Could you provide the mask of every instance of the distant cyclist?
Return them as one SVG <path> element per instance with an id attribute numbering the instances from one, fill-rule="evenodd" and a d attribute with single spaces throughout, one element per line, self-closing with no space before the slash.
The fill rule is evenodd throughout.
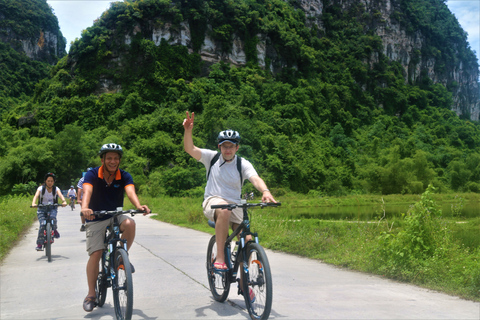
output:
<path id="1" fill-rule="evenodd" d="M 68 191 L 67 195 L 70 200 L 70 205 L 73 201 L 73 208 L 75 208 L 75 203 L 76 195 L 77 195 L 73 185 L 71 185 L 69 190 Z"/>
<path id="2" fill-rule="evenodd" d="M 240 136 L 237 131 L 229 130 L 221 131 L 218 135 L 217 140 L 220 153 L 212 150 L 198 148 L 193 143 L 192 133 L 194 124 L 194 112 L 190 116 L 187 110 L 186 117 L 183 123 L 184 129 L 184 147 L 185 151 L 198 161 L 202 162 L 207 169 L 207 184 L 205 189 L 203 205 L 204 215 L 212 221 L 215 221 L 215 230 L 217 246 L 217 257 L 213 267 L 219 270 L 226 270 L 227 266 L 225 262 L 224 250 L 224 246 L 228 233 L 229 225 L 235 228 L 242 222 L 243 216 L 242 208 L 236 208 L 232 211 L 225 209 L 211 209 L 211 205 L 215 205 L 231 203 L 240 203 L 243 180 L 248 179 L 254 186 L 258 190 L 262 193 L 262 202 L 276 202 L 265 183 L 259 176 L 250 162 L 236 155 L 239 148 Z M 217 157 L 217 161 L 211 161 Z"/>
<path id="3" fill-rule="evenodd" d="M 112 224 L 113 220 L 112 215 L 106 215 L 101 218 L 96 218 L 92 211 L 103 211 L 101 210 L 114 211 L 119 207 L 123 207 L 123 202 L 125 193 L 133 205 L 139 210 L 145 211 L 144 215 L 150 213 L 150 209 L 145 205 L 141 205 L 136 193 L 132 176 L 127 172 L 119 168 L 123 151 L 122 146 L 112 143 L 102 145 L 99 154 L 102 163 L 101 167 L 94 168 L 87 172 L 84 178 L 83 186 L 82 213 L 86 219 L 86 246 L 89 256 L 86 269 L 87 273 L 88 293 L 83 303 L 84 311 L 91 312 L 95 306 L 96 293 L 95 292 L 95 285 L 99 271 L 99 264 L 105 245 L 104 239 L 106 227 Z M 122 234 L 122 238 L 127 240 L 128 250 L 133 243 L 135 236 L 135 221 L 125 215 L 120 215 L 118 219 L 120 223 L 120 230 Z M 135 271 L 132 265 L 132 273 Z"/>
<path id="4" fill-rule="evenodd" d="M 36 192 L 32 201 L 32 207 L 37 207 L 37 201 L 39 198 L 39 204 L 47 205 L 50 204 L 55 204 L 58 202 L 58 198 L 62 199 L 62 205 L 64 208 L 67 204 L 65 199 L 61 192 L 61 190 L 54 185 L 56 178 L 54 173 L 49 172 L 45 175 L 44 180 L 44 184 L 38 188 Z M 46 219 L 48 212 L 53 219 L 54 223 L 53 227 L 54 233 L 54 238 L 59 238 L 60 235 L 57 229 L 57 207 L 54 206 L 50 207 L 38 207 L 37 211 L 37 215 L 40 225 L 37 238 L 37 245 L 35 249 L 38 251 L 43 251 L 45 225 L 46 227 Z"/>
<path id="5" fill-rule="evenodd" d="M 86 172 L 84 172 L 82 178 L 78 181 L 77 186 L 78 191 L 77 192 L 77 203 L 81 205 L 82 207 L 83 189 L 84 177 L 86 173 Z M 80 213 L 81 221 L 81 226 L 80 231 L 84 232 L 85 230 L 85 219 L 82 213 Z M 93 168 L 87 168 L 87 172 L 90 170 Z"/>

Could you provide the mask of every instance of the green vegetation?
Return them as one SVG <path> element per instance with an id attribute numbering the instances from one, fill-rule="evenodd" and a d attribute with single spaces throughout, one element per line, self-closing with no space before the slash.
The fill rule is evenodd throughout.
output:
<path id="1" fill-rule="evenodd" d="M 251 217 L 253 231 L 259 232 L 261 244 L 268 248 L 320 260 L 349 269 L 371 273 L 441 291 L 470 299 L 479 301 L 480 275 L 478 264 L 480 257 L 480 240 L 478 240 L 479 218 L 467 219 L 462 217 L 450 218 L 443 217 L 437 201 L 449 197 L 441 194 L 434 194 L 434 188 L 430 186 L 407 212 L 401 216 L 385 219 L 382 214 L 382 196 L 357 196 L 358 203 L 365 204 L 377 203 L 377 219 L 369 221 L 324 220 L 320 218 L 300 219 L 296 217 L 295 210 L 305 197 L 299 194 L 276 198 L 283 203 L 281 207 L 252 210 Z M 214 230 L 208 226 L 200 205 L 202 198 L 144 198 L 156 214 L 155 219 L 214 234 Z M 351 197 L 335 197 L 330 200 L 338 206 L 352 205 Z M 411 203 L 412 197 L 396 195 L 394 202 L 399 203 Z M 457 195 L 457 200 L 453 197 L 447 201 L 457 205 L 470 195 Z M 467 201 L 479 201 L 476 197 Z"/>
<path id="2" fill-rule="evenodd" d="M 26 196 L 7 196 L 0 198 L 0 262 L 9 251 L 9 250 L 16 242 L 24 231 L 32 225 L 32 223 L 36 218 L 36 214 L 37 210 L 29 207 L 31 203 L 31 198 Z"/>
<path id="3" fill-rule="evenodd" d="M 423 76 L 419 81 L 406 83 L 403 67 L 384 56 L 380 38 L 369 32 L 371 26 L 383 23 L 378 15 L 369 15 L 362 3 L 343 11 L 336 3 L 325 2 L 322 30 L 311 27 L 302 10 L 282 0 L 254 1 L 183 1 L 147 0 L 116 2 L 72 46 L 68 55 L 52 68 L 47 78 L 39 67 L 37 76 L 25 65 L 20 87 L 7 85 L 18 78 L 5 77 L 3 86 L 10 88 L 3 101 L 0 137 L 0 194 L 9 194 L 15 185 L 39 182 L 46 171 L 53 171 L 59 174 L 59 185 L 65 187 L 78 180 L 84 168 L 99 164 L 96 153 L 101 143 L 118 142 L 127 150 L 124 165 L 132 174 L 145 195 L 201 195 L 204 168 L 183 152 L 181 124 L 186 110 L 196 112 L 195 142 L 199 147 L 215 148 L 215 137 L 220 130 L 227 128 L 238 130 L 243 138 L 239 153 L 252 162 L 269 185 L 281 193 L 292 191 L 320 195 L 379 194 L 421 194 L 430 182 L 443 192 L 480 192 L 480 130 L 477 123 L 460 119 L 451 111 L 452 97 L 450 89 Z M 409 29 L 421 28 L 429 40 L 425 52 L 419 52 L 419 59 L 425 59 L 455 43 L 468 63 L 473 63 L 461 27 L 442 2 L 430 0 L 415 1 L 403 0 L 394 17 Z M 184 46 L 152 41 L 152 29 L 168 26 L 172 32 L 178 32 L 188 20 L 194 49 L 198 49 L 207 35 L 216 41 L 225 53 L 229 53 L 232 39 L 237 36 L 246 43 L 247 66 L 237 68 L 223 63 L 205 64 L 196 52 L 190 53 Z M 278 54 L 266 58 L 266 69 L 259 68 L 255 48 L 259 41 L 258 34 L 264 34 L 270 39 L 267 45 Z M 457 57 L 447 52 L 439 58 L 448 70 L 458 62 Z M 14 98 L 40 78 L 32 97 Z M 424 16 L 432 17 L 433 12 L 438 12 L 434 25 L 426 24 Z"/>

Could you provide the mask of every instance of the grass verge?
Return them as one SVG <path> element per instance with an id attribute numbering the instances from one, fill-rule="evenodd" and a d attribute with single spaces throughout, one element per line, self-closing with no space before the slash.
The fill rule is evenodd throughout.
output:
<path id="1" fill-rule="evenodd" d="M 480 219 L 443 218 L 438 208 L 438 202 L 454 202 L 459 200 L 459 195 L 439 195 L 430 190 L 420 196 L 366 196 L 320 199 L 310 199 L 302 195 L 283 197 L 276 199 L 282 202 L 282 207 L 257 209 L 251 214 L 252 229 L 260 234 L 260 243 L 267 248 L 320 260 L 337 266 L 378 275 L 388 278 L 421 286 L 480 302 L 480 269 L 477 264 L 480 259 L 480 243 L 477 236 L 480 228 Z M 381 211 L 382 197 L 385 202 L 389 201 L 400 204 L 415 203 L 410 210 L 400 217 L 367 221 L 338 221 L 315 219 L 291 219 L 291 211 L 299 206 L 334 205 L 352 205 L 377 203 Z M 214 230 L 207 226 L 201 207 L 202 198 L 142 198 L 157 214 L 156 219 L 213 234 Z M 475 194 L 461 195 L 462 201 L 478 201 L 479 197 Z"/>

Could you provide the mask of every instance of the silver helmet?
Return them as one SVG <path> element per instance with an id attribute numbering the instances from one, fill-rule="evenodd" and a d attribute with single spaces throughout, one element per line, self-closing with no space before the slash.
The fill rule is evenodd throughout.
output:
<path id="1" fill-rule="evenodd" d="M 117 144 L 113 143 L 107 143 L 109 144 L 104 144 L 101 148 L 99 152 L 99 156 L 101 157 L 106 153 L 110 152 L 114 152 L 118 153 L 121 158 L 123 154 L 123 150 L 121 146 Z"/>
<path id="2" fill-rule="evenodd" d="M 221 145 L 223 142 L 228 141 L 230 142 L 238 145 L 241 139 L 239 133 L 236 131 L 234 131 L 229 129 L 227 130 L 221 131 L 218 136 L 217 139 L 218 144 Z"/>

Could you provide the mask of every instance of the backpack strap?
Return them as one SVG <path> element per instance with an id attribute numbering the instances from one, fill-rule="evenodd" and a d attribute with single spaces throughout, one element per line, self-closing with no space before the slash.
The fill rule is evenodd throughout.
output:
<path id="1" fill-rule="evenodd" d="M 220 156 L 220 155 L 219 151 L 212 159 L 210 163 L 210 168 L 209 166 L 207 177 L 207 181 L 208 181 L 210 174 L 212 166 L 217 162 Z"/>
<path id="2" fill-rule="evenodd" d="M 45 193 L 46 187 L 45 185 L 42 185 L 42 191 L 40 197 L 39 203 L 42 204 L 43 202 L 43 198 Z"/>

